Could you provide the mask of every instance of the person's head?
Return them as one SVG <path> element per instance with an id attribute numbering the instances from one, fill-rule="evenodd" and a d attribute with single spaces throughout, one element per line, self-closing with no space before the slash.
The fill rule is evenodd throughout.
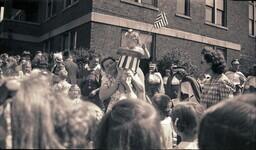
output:
<path id="1" fill-rule="evenodd" d="M 12 134 L 13 148 L 18 149 L 54 149 L 63 148 L 59 142 L 54 132 L 54 128 L 53 124 L 51 107 L 49 98 L 50 92 L 49 82 L 47 77 L 38 73 L 33 74 L 22 82 L 19 89 L 16 94 L 17 95 L 13 98 L 12 105 L 11 113 L 12 123 Z"/>
<path id="2" fill-rule="evenodd" d="M 32 66 L 30 61 L 27 61 L 23 63 L 22 66 L 22 71 L 25 73 L 30 73 L 32 70 Z"/>
<path id="3" fill-rule="evenodd" d="M 106 72 L 108 74 L 115 75 L 113 74 L 117 73 L 117 64 L 114 58 L 110 57 L 108 57 L 104 59 L 101 61 L 101 66 L 104 72 Z"/>
<path id="4" fill-rule="evenodd" d="M 72 57 L 70 51 L 64 51 L 63 54 L 63 59 L 65 60 Z"/>
<path id="5" fill-rule="evenodd" d="M 190 141 L 194 140 L 197 136 L 199 123 L 200 118 L 203 113 L 204 110 L 203 107 L 196 103 L 192 102 L 180 102 L 173 107 L 171 116 L 174 126 L 174 128 L 178 135 L 180 135 L 183 141 Z"/>
<path id="6" fill-rule="evenodd" d="M 187 70 L 186 72 L 185 68 L 181 67 L 177 67 L 175 70 L 175 75 L 178 79 L 182 79 L 188 75 Z"/>
<path id="7" fill-rule="evenodd" d="M 231 61 L 232 68 L 234 71 L 238 71 L 240 66 L 240 63 L 238 59 L 235 59 Z"/>
<path id="8" fill-rule="evenodd" d="M 128 48 L 133 48 L 140 44 L 139 33 L 134 31 L 131 29 L 129 29 L 128 32 L 125 33 L 125 35 L 127 43 Z"/>
<path id="9" fill-rule="evenodd" d="M 165 74 L 166 76 L 170 76 L 171 74 L 171 70 L 169 69 L 165 69 Z"/>
<path id="10" fill-rule="evenodd" d="M 173 106 L 173 104 L 169 96 L 164 94 L 156 94 L 152 97 L 152 101 L 157 111 L 159 112 L 161 119 L 162 120 L 166 117 L 170 115 L 171 111 L 171 109 Z"/>
<path id="11" fill-rule="evenodd" d="M 202 59 L 201 63 L 204 64 L 206 64 L 206 66 L 205 66 L 207 71 L 211 70 L 213 73 L 217 74 L 221 74 L 225 72 L 226 67 L 226 63 L 223 55 L 219 50 L 215 50 L 211 47 L 206 47 L 202 50 L 201 55 L 202 53 Z"/>
<path id="12" fill-rule="evenodd" d="M 8 56 L 7 63 L 8 61 L 8 66 L 9 68 L 14 67 L 18 66 L 17 65 L 17 62 L 15 58 L 11 56 L 9 58 Z"/>
<path id="13" fill-rule="evenodd" d="M 207 111 L 200 124 L 199 137 L 199 148 L 206 150 L 217 150 L 222 149 L 235 150 L 239 150 L 243 149 L 248 150 L 255 150 L 256 146 L 256 95 L 243 95 L 234 99 L 222 102 L 214 106 Z"/>
<path id="14" fill-rule="evenodd" d="M 81 94 L 81 91 L 79 87 L 77 86 L 79 85 L 72 85 L 69 90 L 68 94 L 71 99 L 73 99 L 80 98 Z"/>
<path id="15" fill-rule="evenodd" d="M 1 55 L 1 59 L 3 60 L 3 63 L 7 63 L 7 62 L 9 55 L 6 53 L 5 53 Z"/>
<path id="16" fill-rule="evenodd" d="M 16 55 L 15 58 L 18 63 L 19 63 L 21 58 L 20 55 Z"/>
<path id="17" fill-rule="evenodd" d="M 68 75 L 68 71 L 67 73 L 66 69 L 61 69 L 58 74 L 58 75 L 61 80 L 63 80 L 67 79 Z"/>
<path id="18" fill-rule="evenodd" d="M 63 61 L 63 57 L 62 53 L 54 53 L 53 56 L 54 60 L 57 65 L 61 64 Z"/>
<path id="19" fill-rule="evenodd" d="M 161 143 L 160 138 L 161 134 L 160 130 L 161 130 L 159 115 L 153 107 L 153 106 L 140 100 L 122 100 L 117 103 L 103 118 L 100 124 L 97 134 L 95 144 L 95 149 L 138 149 L 142 150 L 147 149 L 161 149 Z"/>
<path id="20" fill-rule="evenodd" d="M 99 57 L 95 55 L 91 56 L 89 58 L 89 66 L 92 68 L 98 65 L 100 60 L 99 61 Z"/>
<path id="21" fill-rule="evenodd" d="M 28 51 L 23 51 L 22 56 L 21 57 L 26 60 L 30 60 L 31 58 L 31 53 Z"/>
<path id="22" fill-rule="evenodd" d="M 68 148 L 85 148 L 92 149 L 93 147 L 93 142 L 95 138 L 96 134 L 96 130 L 100 121 L 103 116 L 103 112 L 102 111 L 99 107 L 92 103 L 87 101 L 82 101 L 79 105 L 75 105 L 68 118 L 67 123 Z"/>
<path id="23" fill-rule="evenodd" d="M 150 62 L 149 65 L 149 72 L 153 72 L 157 71 L 157 64 L 153 62 Z"/>

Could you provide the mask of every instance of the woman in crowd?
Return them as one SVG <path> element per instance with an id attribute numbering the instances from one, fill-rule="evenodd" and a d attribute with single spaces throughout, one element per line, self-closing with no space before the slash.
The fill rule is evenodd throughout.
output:
<path id="1" fill-rule="evenodd" d="M 162 129 L 163 138 L 162 142 L 166 142 L 161 144 L 167 149 L 172 149 L 173 147 L 173 135 L 175 134 L 173 131 L 172 122 L 170 117 L 171 109 L 173 106 L 173 105 L 169 96 L 162 94 L 155 94 L 155 95 L 152 99 L 152 103 L 153 103 L 160 116 Z"/>
<path id="2" fill-rule="evenodd" d="M 67 125 L 66 129 L 67 129 L 66 133 L 68 138 L 68 144 L 67 148 L 83 148 L 90 149 L 94 148 L 93 145 L 93 141 L 95 138 L 96 130 L 101 119 L 103 115 L 102 111 L 99 107 L 92 103 L 88 101 L 81 101 L 80 105 L 75 105 L 70 114 L 67 121 Z"/>
<path id="3" fill-rule="evenodd" d="M 103 59 L 101 63 L 102 69 L 105 73 L 102 78 L 101 87 L 100 86 L 99 96 L 102 101 L 108 101 L 109 99 L 109 103 L 107 107 L 106 105 L 106 109 L 108 112 L 112 108 L 115 103 L 123 99 L 128 98 L 134 97 L 137 98 L 137 97 L 143 100 L 145 100 L 145 90 L 144 85 L 142 81 L 144 81 L 144 77 L 143 73 L 140 68 L 138 71 L 135 75 L 128 74 L 128 72 L 126 72 L 117 68 L 117 64 L 115 60 L 111 57 L 106 57 L 108 58 Z M 128 77 L 132 80 L 127 81 Z"/>
<path id="4" fill-rule="evenodd" d="M 209 109 L 206 113 L 202 120 L 200 125 L 199 140 L 199 148 L 203 150 L 217 150 L 221 149 L 230 150 L 256 150 L 256 125 L 255 127 L 256 121 L 256 95 L 244 95 L 235 98 L 230 101 L 225 101 L 218 104 Z"/>
<path id="5" fill-rule="evenodd" d="M 160 129 L 161 131 L 160 119 L 155 109 L 149 104 L 140 100 L 122 100 L 117 103 L 113 106 L 112 110 L 107 113 L 103 118 L 99 126 L 96 138 L 95 145 L 95 149 L 117 149 L 115 150 L 122 149 L 138 149 L 142 150 L 151 149 L 158 149 L 162 148 L 161 141 L 161 136 Z"/>
<path id="6" fill-rule="evenodd" d="M 13 77 L 14 78 L 18 77 L 18 73 L 16 69 L 17 65 L 18 65 L 16 59 L 14 57 L 10 56 L 9 58 L 8 56 L 7 63 L 7 68 L 4 72 L 4 76 L 9 77 Z"/>
<path id="7" fill-rule="evenodd" d="M 25 61 L 21 66 L 21 71 L 19 71 L 19 75 L 20 79 L 24 79 L 24 77 L 29 76 L 32 70 L 32 66 L 30 61 Z"/>
<path id="8" fill-rule="evenodd" d="M 150 64 L 149 62 L 149 72 L 146 76 L 145 86 L 146 88 L 146 93 L 151 99 L 155 94 L 159 93 L 164 94 L 165 92 L 162 76 L 161 76 L 160 72 L 157 71 L 157 67 L 156 64 L 151 62 Z"/>
<path id="9" fill-rule="evenodd" d="M 198 149 L 197 137 L 198 133 L 199 122 L 200 118 L 203 113 L 204 110 L 202 106 L 201 107 L 198 103 L 190 102 L 180 102 L 179 104 L 175 105 L 172 111 L 172 116 L 171 114 L 173 125 L 174 123 L 174 128 L 178 136 L 179 135 L 181 137 L 181 141 L 178 145 L 177 148 L 180 149 Z"/>
<path id="10" fill-rule="evenodd" d="M 78 104 L 81 103 L 82 99 L 81 98 L 81 91 L 78 85 L 72 85 L 69 90 L 68 93 L 69 98 L 71 99 L 74 104 Z"/>
<path id="11" fill-rule="evenodd" d="M 12 134 L 13 148 L 22 149 L 49 149 L 64 148 L 59 142 L 55 133 L 53 124 L 51 106 L 48 98 L 50 93 L 50 86 L 49 88 L 50 83 L 46 77 L 41 75 L 37 76 L 32 75 L 31 77 L 23 81 L 16 95 L 13 100 L 12 105 L 11 114 Z"/>
<path id="12" fill-rule="evenodd" d="M 54 88 L 54 90 L 58 92 L 62 92 L 63 94 L 68 95 L 68 92 L 71 86 L 72 85 L 68 83 L 66 79 L 67 79 L 68 75 L 68 71 L 67 73 L 66 69 L 63 69 L 59 71 L 58 76 L 60 80 L 59 82 L 55 84 L 53 88 Z"/>
<path id="13" fill-rule="evenodd" d="M 220 51 L 213 50 L 211 47 L 206 47 L 201 51 L 202 57 L 202 64 L 204 64 L 204 68 L 206 69 L 206 73 L 210 74 L 211 78 L 203 84 L 202 88 L 202 92 L 201 103 L 207 108 L 214 105 L 223 100 L 230 97 L 231 96 L 233 96 L 233 91 L 235 91 L 235 87 L 225 75 L 223 74 L 225 70 L 226 66 L 225 60 L 224 57 Z"/>

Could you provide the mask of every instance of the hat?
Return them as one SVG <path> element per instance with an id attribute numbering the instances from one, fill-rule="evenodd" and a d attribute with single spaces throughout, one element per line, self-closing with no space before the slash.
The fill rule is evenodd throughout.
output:
<path id="1" fill-rule="evenodd" d="M 61 57 L 57 57 L 56 56 L 55 61 L 61 63 L 59 62 L 63 62 L 62 58 Z"/>
<path id="2" fill-rule="evenodd" d="M 240 64 L 238 59 L 234 59 L 231 63 L 233 65 L 239 65 Z"/>
<path id="3" fill-rule="evenodd" d="M 24 51 L 22 55 L 25 56 L 25 55 L 29 55 L 32 54 L 28 51 Z"/>

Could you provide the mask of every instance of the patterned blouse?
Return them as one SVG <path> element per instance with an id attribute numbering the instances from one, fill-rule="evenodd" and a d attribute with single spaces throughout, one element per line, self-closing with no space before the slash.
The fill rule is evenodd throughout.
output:
<path id="1" fill-rule="evenodd" d="M 115 84 L 116 80 L 114 77 L 108 74 L 104 74 L 102 78 L 101 85 L 101 86 L 105 88 L 109 88 Z M 110 109 L 111 110 L 115 103 L 117 103 L 119 101 L 122 94 L 122 93 L 120 89 L 117 89 L 112 95 L 110 98 L 111 98 L 107 108 L 107 113 Z"/>
<path id="2" fill-rule="evenodd" d="M 207 108 L 208 108 L 213 105 L 214 105 L 223 100 L 232 96 L 233 90 L 234 90 L 234 86 L 227 77 L 223 74 L 222 75 L 214 77 L 213 77 L 208 81 L 205 82 L 202 87 L 202 96 L 201 103 Z"/>

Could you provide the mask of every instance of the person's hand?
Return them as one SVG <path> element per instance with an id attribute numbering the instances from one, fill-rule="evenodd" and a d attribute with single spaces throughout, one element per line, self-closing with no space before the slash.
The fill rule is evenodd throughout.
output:
<path id="1" fill-rule="evenodd" d="M 97 95 L 97 90 L 94 90 L 90 92 L 89 97 L 93 97 Z"/>

